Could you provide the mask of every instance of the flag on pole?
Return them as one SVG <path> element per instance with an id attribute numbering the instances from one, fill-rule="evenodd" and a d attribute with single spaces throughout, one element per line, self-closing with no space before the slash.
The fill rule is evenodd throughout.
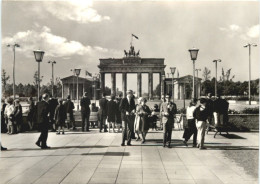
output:
<path id="1" fill-rule="evenodd" d="M 86 72 L 86 76 L 88 76 L 92 77 L 92 74 L 87 71 Z"/>
<path id="2" fill-rule="evenodd" d="M 131 35 L 137 39 L 140 39 L 135 35 L 133 34 Z"/>

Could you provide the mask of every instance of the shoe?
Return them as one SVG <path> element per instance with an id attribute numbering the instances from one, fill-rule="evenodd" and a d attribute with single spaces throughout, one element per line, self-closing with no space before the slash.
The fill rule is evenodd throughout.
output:
<path id="1" fill-rule="evenodd" d="M 163 147 L 165 148 L 166 146 L 164 143 Z"/>
<path id="2" fill-rule="evenodd" d="M 122 143 L 121 146 L 125 146 L 125 143 Z"/>
<path id="3" fill-rule="evenodd" d="M 62 132 L 63 136 L 65 133 L 66 132 Z"/>
<path id="4" fill-rule="evenodd" d="M 127 143 L 127 146 L 133 146 L 129 143 Z"/>
<path id="5" fill-rule="evenodd" d="M 73 130 L 77 130 L 74 126 Z"/>
<path id="6" fill-rule="evenodd" d="M 172 147 L 169 143 L 167 147 L 169 148 L 173 148 Z"/>
<path id="7" fill-rule="evenodd" d="M 42 147 L 40 148 L 42 149 L 50 149 L 52 147 L 46 146 Z"/>
<path id="8" fill-rule="evenodd" d="M 100 133 L 103 131 L 99 130 Z"/>
<path id="9" fill-rule="evenodd" d="M 187 147 L 188 147 L 187 141 L 183 140 L 183 144 Z"/>
<path id="10" fill-rule="evenodd" d="M 1 146 L 1 151 L 3 151 L 7 150 L 7 148 Z"/>
<path id="11" fill-rule="evenodd" d="M 58 135 L 61 133 L 59 132 L 55 133 Z"/>
<path id="12" fill-rule="evenodd" d="M 139 137 L 135 140 L 138 141 L 140 140 L 140 137 Z"/>
<path id="13" fill-rule="evenodd" d="M 104 132 L 109 132 L 106 130 L 104 130 Z"/>
<path id="14" fill-rule="evenodd" d="M 85 130 L 88 132 L 90 132 L 90 130 Z"/>
<path id="15" fill-rule="evenodd" d="M 41 147 L 40 142 L 37 141 L 35 144 L 39 147 Z"/>
<path id="16" fill-rule="evenodd" d="M 208 148 L 205 147 L 200 147 L 200 150 L 204 150 Z"/>
<path id="17" fill-rule="evenodd" d="M 53 129 L 52 131 L 51 129 L 51 132 L 55 132 L 57 131 Z"/>
<path id="18" fill-rule="evenodd" d="M 195 144 L 193 144 L 193 147 L 197 147 L 197 145 Z"/>
<path id="19" fill-rule="evenodd" d="M 142 143 L 143 145 L 145 142 L 145 140 L 143 140 Z"/>

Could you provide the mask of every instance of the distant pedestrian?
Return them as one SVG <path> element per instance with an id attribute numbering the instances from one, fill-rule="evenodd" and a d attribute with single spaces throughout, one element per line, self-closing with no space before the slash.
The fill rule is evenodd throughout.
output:
<path id="1" fill-rule="evenodd" d="M 200 101 L 200 105 L 195 109 L 194 113 L 194 117 L 196 120 L 196 126 L 198 130 L 198 142 L 197 147 L 201 149 L 207 149 L 204 146 L 205 134 L 207 125 L 206 125 L 208 122 L 208 118 L 210 114 L 211 113 L 209 109 L 207 109 L 206 104 L 207 104 L 207 100 L 205 98 L 201 98 Z"/>
<path id="2" fill-rule="evenodd" d="M 122 93 L 119 93 L 118 98 L 116 100 L 117 105 L 116 112 L 116 122 L 118 129 L 118 131 L 119 133 L 122 125 L 122 121 L 120 109 L 119 107 L 122 99 Z"/>
<path id="3" fill-rule="evenodd" d="M 48 149 L 50 148 L 47 144 L 48 133 L 49 121 L 48 115 L 50 114 L 50 108 L 48 102 L 48 94 L 43 94 L 42 97 L 42 101 L 39 101 L 36 106 L 37 122 L 38 122 L 39 130 L 41 133 L 36 143 L 36 145 L 42 148 L 43 149 Z"/>
<path id="4" fill-rule="evenodd" d="M 91 107 L 90 111 L 91 109 L 90 116 L 90 121 L 92 128 L 95 128 L 95 125 L 99 126 L 95 123 L 98 123 L 99 118 L 98 115 L 99 108 L 97 107 L 95 103 L 93 103 L 92 102 Z"/>
<path id="5" fill-rule="evenodd" d="M 164 101 L 161 105 L 161 109 L 160 109 L 162 117 L 163 129 L 163 147 L 166 147 L 167 142 L 168 144 L 168 148 L 171 148 L 171 144 L 172 130 L 174 123 L 174 118 L 176 117 L 177 109 L 176 104 L 170 101 L 171 97 L 168 95 L 166 95 L 165 98 L 165 103 Z"/>
<path id="6" fill-rule="evenodd" d="M 82 129 L 83 133 L 85 131 L 90 131 L 89 128 L 90 124 L 89 123 L 90 110 L 90 106 L 91 102 L 88 96 L 87 97 L 87 92 L 85 92 L 84 95 L 80 101 L 81 110 L 82 124 Z"/>
<path id="7" fill-rule="evenodd" d="M 141 97 L 139 99 L 140 103 L 137 107 L 136 112 L 136 117 L 137 115 L 136 122 L 136 127 L 135 127 L 137 132 L 142 134 L 142 144 L 145 143 L 146 139 L 146 136 L 148 132 L 149 128 L 149 116 L 151 115 L 151 111 L 149 107 L 146 104 L 147 100 L 145 98 Z"/>
<path id="8" fill-rule="evenodd" d="M 133 115 L 135 118 L 135 108 L 136 108 L 134 99 L 133 98 L 133 92 L 132 90 L 128 90 L 127 93 L 127 97 L 122 99 L 120 104 L 119 108 L 121 112 L 122 124 L 122 141 L 121 146 L 125 146 L 125 142 L 127 139 L 127 145 L 130 146 L 131 146 L 132 130 L 133 128 L 134 130 L 134 120 L 132 123 Z"/>
<path id="9" fill-rule="evenodd" d="M 20 133 L 22 129 L 21 130 L 23 121 L 22 106 L 20 104 L 19 98 L 18 100 L 17 98 L 14 102 L 14 113 L 13 111 L 14 117 L 14 123 L 16 127 L 16 133 Z"/>
<path id="10" fill-rule="evenodd" d="M 193 147 L 196 147 L 197 145 L 197 129 L 195 120 L 194 116 L 194 112 L 196 108 L 197 100 L 198 99 L 192 99 L 189 106 L 187 107 L 186 112 L 186 118 L 188 122 L 187 121 L 187 126 L 189 127 L 185 128 L 183 136 L 184 140 L 183 143 L 187 146 L 188 146 L 187 142 L 193 134 Z"/>
<path id="11" fill-rule="evenodd" d="M 7 126 L 4 113 L 5 111 L 5 109 L 7 105 L 4 99 L 2 99 L 1 102 L 1 133 L 6 133 L 7 131 Z"/>
<path id="12" fill-rule="evenodd" d="M 49 117 L 51 128 L 52 126 L 52 131 L 50 132 L 56 132 L 56 126 L 54 118 L 55 110 L 58 104 L 58 100 L 51 95 L 50 96 L 49 101 L 48 101 L 50 109 L 50 113 Z"/>
<path id="13" fill-rule="evenodd" d="M 115 96 L 113 95 L 111 95 L 111 99 L 112 100 L 108 101 L 107 106 L 107 116 L 108 128 L 108 132 L 110 132 L 110 126 L 112 125 L 113 132 L 115 132 L 115 128 L 116 114 L 117 105 L 115 101 Z"/>
<path id="14" fill-rule="evenodd" d="M 213 124 L 214 125 L 213 108 L 213 104 L 214 102 L 212 98 L 212 94 L 210 93 L 208 93 L 206 99 L 206 107 L 208 110 L 208 119 L 207 117 L 209 124 L 207 126 L 207 132 L 213 128 L 214 128 Z"/>
<path id="15" fill-rule="evenodd" d="M 70 95 L 68 95 L 66 101 L 65 100 L 64 105 L 66 110 L 67 116 L 67 126 L 68 130 L 71 124 L 73 130 L 76 130 L 75 121 L 74 115 L 74 111 L 73 111 L 75 107 L 73 101 L 72 103 Z"/>
<path id="16" fill-rule="evenodd" d="M 29 109 L 27 119 L 30 131 L 31 129 L 32 131 L 34 124 L 34 118 L 35 108 L 35 104 L 32 97 L 31 96 L 28 100 L 29 105 Z"/>
<path id="17" fill-rule="evenodd" d="M 99 105 L 100 107 L 99 112 L 100 128 L 100 132 L 102 132 L 104 126 L 104 132 L 108 132 L 107 129 L 106 123 L 107 115 L 107 106 L 108 100 L 106 98 L 106 93 L 104 93 L 103 92 L 102 97 L 99 101 Z"/>
<path id="18" fill-rule="evenodd" d="M 63 100 L 61 99 L 59 99 L 59 105 L 56 107 L 55 112 L 55 117 L 54 115 L 56 123 L 56 124 L 58 128 L 58 130 L 57 134 L 60 134 L 61 128 L 62 130 L 62 134 L 64 134 L 64 129 L 66 117 L 66 110 L 64 105 L 63 104 Z"/>
<path id="19" fill-rule="evenodd" d="M 151 126 L 152 130 L 157 130 L 157 122 L 159 118 L 160 110 L 158 105 L 156 104 L 155 103 L 153 110 L 152 108 L 151 121 Z"/>
<path id="20" fill-rule="evenodd" d="M 213 103 L 213 111 L 215 126 L 216 128 L 220 127 L 224 127 L 227 124 L 228 120 L 228 111 L 229 103 L 224 99 L 222 99 L 220 95 L 218 95 L 216 100 Z"/>
<path id="21" fill-rule="evenodd" d="M 13 100 L 12 98 L 8 98 L 7 100 L 7 104 L 5 108 L 5 112 L 4 113 L 6 121 L 8 132 L 8 134 L 15 134 L 14 125 L 14 113 L 13 115 L 14 109 Z"/>

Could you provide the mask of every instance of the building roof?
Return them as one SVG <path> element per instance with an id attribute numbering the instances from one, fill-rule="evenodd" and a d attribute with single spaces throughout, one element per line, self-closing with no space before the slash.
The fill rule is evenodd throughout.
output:
<path id="1" fill-rule="evenodd" d="M 76 83 L 77 77 L 78 76 L 70 75 L 72 76 L 65 77 L 61 79 L 59 79 L 63 82 L 65 82 L 75 80 Z M 80 82 L 84 82 L 82 81 L 87 82 L 92 82 L 92 78 L 86 78 L 78 77 L 79 81 Z"/>

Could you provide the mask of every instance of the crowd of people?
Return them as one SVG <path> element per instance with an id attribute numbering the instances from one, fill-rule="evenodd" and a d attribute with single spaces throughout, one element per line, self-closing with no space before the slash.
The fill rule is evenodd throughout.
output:
<path id="1" fill-rule="evenodd" d="M 177 112 L 177 107 L 175 103 L 171 101 L 170 95 L 162 96 L 162 101 L 159 105 L 155 104 L 153 109 L 146 105 L 147 100 L 143 97 L 139 97 L 135 105 L 135 98 L 132 90 L 128 90 L 125 99 L 120 93 L 117 97 L 111 94 L 111 99 L 107 100 L 105 92 L 99 102 L 99 108 L 92 104 L 86 91 L 80 101 L 82 123 L 81 126 L 82 131 L 90 131 L 90 116 L 91 112 L 96 112 L 100 132 L 109 132 L 112 127 L 112 132 L 116 132 L 116 124 L 119 132 L 122 127 L 122 139 L 121 146 L 131 146 L 132 139 L 135 139 L 143 144 L 146 142 L 146 137 L 149 129 L 158 130 L 157 123 L 159 120 L 163 133 L 163 147 L 171 148 L 171 143 L 172 131 Z M 38 129 L 41 133 L 36 143 L 36 145 L 43 149 L 47 149 L 51 148 L 47 144 L 48 132 L 51 127 L 51 132 L 56 132 L 57 135 L 61 134 L 65 134 L 64 127 L 76 129 L 74 113 L 74 105 L 69 96 L 64 100 L 60 99 L 58 100 L 47 94 L 43 94 L 35 105 L 32 97 L 28 99 L 29 106 L 27 119 L 29 129 L 32 130 L 35 126 L 36 121 Z M 208 129 L 224 125 L 227 121 L 228 104 L 226 100 L 220 98 L 220 95 L 214 102 L 211 98 L 211 94 L 206 98 L 201 98 L 199 106 L 196 99 L 192 99 L 186 110 L 187 127 L 185 128 L 183 136 L 183 144 L 188 146 L 187 142 L 193 135 L 193 147 L 197 147 L 201 149 L 206 149 L 204 145 L 205 134 Z M 2 102 L 1 119 L 1 131 L 10 134 L 15 134 L 22 131 L 21 127 L 23 120 L 22 107 L 18 99 L 9 98 Z M 1 146 L 1 150 L 7 149 Z"/>

